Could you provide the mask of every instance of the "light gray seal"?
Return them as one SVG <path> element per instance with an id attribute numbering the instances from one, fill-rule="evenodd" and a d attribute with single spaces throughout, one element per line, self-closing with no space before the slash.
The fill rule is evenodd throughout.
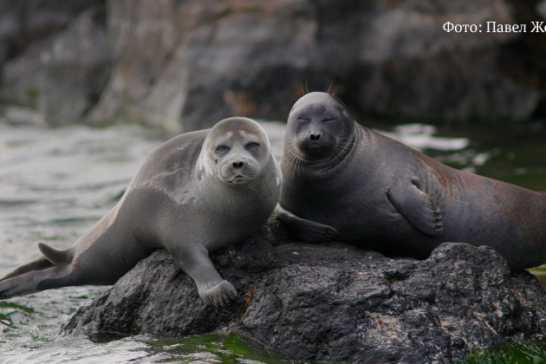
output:
<path id="1" fill-rule="evenodd" d="M 69 249 L 61 251 L 41 243 L 39 247 L 43 256 L 17 268 L 0 279 L 0 298 L 4 299 L 58 287 L 84 285 L 111 285 L 157 248 L 166 248 L 181 269 L 195 281 L 199 295 L 206 303 L 217 306 L 225 304 L 237 294 L 233 285 L 222 279 L 209 258 L 210 252 L 245 239 L 261 227 L 271 215 L 279 198 L 282 178 L 278 165 L 270 151 L 270 142 L 263 128 L 251 119 L 236 117 L 220 121 L 211 129 L 182 134 L 165 143 L 148 158 L 133 179 L 124 195 L 117 205 Z"/>
<path id="2" fill-rule="evenodd" d="M 360 125 L 351 118 L 342 102 L 326 93 L 310 93 L 298 100 L 289 115 L 281 167 L 284 177 L 280 202 L 276 210 L 279 217 L 306 241 L 322 241 L 332 239 L 355 244 L 389 254 L 425 258 L 442 242 L 464 242 L 475 246 L 486 245 L 496 249 L 508 262 L 512 270 L 537 266 L 546 262 L 546 198 L 544 194 L 449 167 L 415 150 Z"/>

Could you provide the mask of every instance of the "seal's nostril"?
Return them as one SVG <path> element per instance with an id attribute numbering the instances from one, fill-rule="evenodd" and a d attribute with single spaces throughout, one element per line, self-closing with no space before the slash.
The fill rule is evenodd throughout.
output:
<path id="1" fill-rule="evenodd" d="M 244 166 L 244 162 L 240 161 L 238 162 L 233 162 L 232 164 L 234 168 L 242 168 Z"/>
<path id="2" fill-rule="evenodd" d="M 320 138 L 320 134 L 311 134 L 310 136 L 310 140 L 313 141 L 318 141 Z"/>

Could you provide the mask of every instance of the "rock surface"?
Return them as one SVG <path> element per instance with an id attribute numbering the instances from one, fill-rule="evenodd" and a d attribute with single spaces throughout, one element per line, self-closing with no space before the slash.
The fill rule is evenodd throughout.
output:
<path id="1" fill-rule="evenodd" d="M 542 96 L 546 88 L 546 33 L 531 33 L 531 22 L 545 19 L 543 2 L 506 0 L 376 0 L 363 2 L 354 0 L 73 0 L 11 0 L 0 3 L 0 66 L 5 63 L 0 101 L 36 106 L 49 124 L 60 125 L 80 121 L 92 124 L 125 121 L 156 125 L 174 133 L 209 127 L 222 118 L 235 115 L 284 121 L 294 101 L 307 89 L 317 91 L 336 90 L 349 106 L 363 114 L 406 121 L 518 121 L 534 116 L 546 117 L 546 106 Z M 528 33 L 487 32 L 487 21 L 501 24 L 528 24 Z M 446 32 L 442 26 L 448 21 L 457 24 L 482 25 L 482 32 L 471 33 Z M 50 11 L 68 3 L 73 4 L 62 11 Z M 104 12 L 104 16 L 90 16 L 94 12 Z"/>
<path id="2" fill-rule="evenodd" d="M 54 34 L 66 28 L 74 19 L 78 14 L 90 7 L 104 3 L 104 0 L 71 0 L 67 1 L 59 0 L 2 0 L 0 3 L 0 71 L 4 62 L 21 52 L 33 42 Z"/>
<path id="3" fill-rule="evenodd" d="M 313 245 L 291 240 L 279 222 L 272 218 L 261 232 L 239 244 L 211 255 L 220 273 L 237 288 L 240 297 L 228 307 L 216 310 L 202 303 L 192 280 L 177 268 L 167 252 L 162 249 L 141 262 L 104 295 L 79 309 L 63 329 L 65 334 L 90 334 L 105 332 L 133 335 L 143 333 L 160 333 L 176 336 L 192 335 L 218 330 L 235 331 L 268 348 L 294 357 L 308 360 L 371 363 L 448 363 L 475 348 L 493 347 L 506 339 L 531 339 L 546 330 L 546 293 L 535 277 L 526 272 L 511 273 L 504 259 L 492 249 L 457 243 L 445 243 L 438 247 L 427 260 L 421 261 L 405 258 L 387 258 L 378 253 L 339 243 Z"/>
<path id="4" fill-rule="evenodd" d="M 106 33 L 106 12 L 104 6 L 96 6 L 83 12 L 63 31 L 55 36 L 51 36 L 31 44 L 22 54 L 6 64 L 4 68 L 4 81 L 5 87 L 0 96 L 7 103 L 34 107 L 40 110 L 49 124 L 55 126 L 69 125 L 82 120 L 96 103 L 108 81 L 111 69 L 111 56 Z"/>

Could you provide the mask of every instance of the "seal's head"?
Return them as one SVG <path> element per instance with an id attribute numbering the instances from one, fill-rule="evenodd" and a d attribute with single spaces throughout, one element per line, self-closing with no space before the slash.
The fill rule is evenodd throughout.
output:
<path id="1" fill-rule="evenodd" d="M 289 114 L 285 144 L 285 153 L 290 147 L 293 155 L 295 150 L 297 156 L 303 160 L 312 161 L 327 159 L 339 154 L 349 142 L 353 132 L 354 124 L 353 120 L 349 115 L 341 101 L 328 93 L 314 92 L 304 96 L 297 101 Z"/>
<path id="2" fill-rule="evenodd" d="M 247 118 L 233 117 L 218 122 L 210 131 L 205 140 L 197 167 L 203 170 L 205 174 L 214 175 L 227 184 L 244 184 L 258 177 L 262 169 L 269 161 L 271 157 L 269 140 L 263 128 L 255 121 Z"/>

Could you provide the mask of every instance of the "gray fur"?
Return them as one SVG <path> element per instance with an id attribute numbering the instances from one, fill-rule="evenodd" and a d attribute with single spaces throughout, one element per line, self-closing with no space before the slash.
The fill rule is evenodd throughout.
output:
<path id="1" fill-rule="evenodd" d="M 485 245 L 492 247 L 504 256 L 513 269 L 533 267 L 546 262 L 546 195 L 509 184 L 451 168 L 419 152 L 356 123 L 349 115 L 341 101 L 325 93 L 311 93 L 300 99 L 294 106 L 289 116 L 281 169 L 284 176 L 281 198 L 276 211 L 280 218 L 296 230 L 300 237 L 308 241 L 320 241 L 332 239 L 357 244 L 389 254 L 426 258 L 435 247 L 444 242 L 465 242 L 476 246 Z"/>
<path id="2" fill-rule="evenodd" d="M 269 141 L 265 132 L 255 121 L 244 118 L 229 118 L 218 123 L 211 129 L 183 134 L 168 141 L 148 158 L 132 181 L 120 202 L 70 249 L 60 251 L 43 244 L 39 246 L 44 256 L 17 268 L 0 279 L 0 298 L 4 299 L 58 287 L 82 285 L 109 285 L 114 283 L 142 259 L 158 248 L 166 248 L 178 264 L 196 283 L 200 297 L 210 305 L 223 305 L 236 295 L 236 289 L 219 275 L 209 258 L 209 252 L 245 239 L 262 226 L 271 214 L 280 195 L 281 177 L 279 167 L 271 154 Z"/>

